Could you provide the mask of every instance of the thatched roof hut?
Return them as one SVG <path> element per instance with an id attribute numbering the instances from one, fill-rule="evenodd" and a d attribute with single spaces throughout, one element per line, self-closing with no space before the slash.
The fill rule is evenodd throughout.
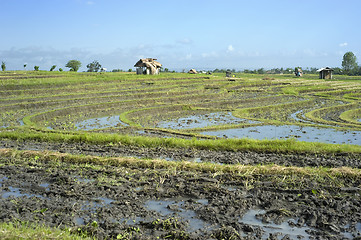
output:
<path id="1" fill-rule="evenodd" d="M 137 74 L 145 74 L 150 75 L 148 74 L 154 75 L 159 74 L 162 64 L 156 61 L 158 59 L 150 58 L 144 58 L 146 59 L 141 59 L 133 66 L 137 68 L 137 71 L 136 69 Z"/>
<path id="2" fill-rule="evenodd" d="M 327 67 L 319 69 L 316 71 L 319 72 L 319 78 L 322 79 L 332 79 L 332 71 L 335 71 L 331 68 Z"/>
<path id="3" fill-rule="evenodd" d="M 197 74 L 198 72 L 194 69 L 190 69 L 188 72 L 188 73 L 193 74 Z"/>

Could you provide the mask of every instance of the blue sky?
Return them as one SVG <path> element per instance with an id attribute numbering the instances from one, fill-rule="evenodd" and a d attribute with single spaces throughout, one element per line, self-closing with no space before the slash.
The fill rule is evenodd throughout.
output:
<path id="1" fill-rule="evenodd" d="M 5 61 L 9 70 L 23 69 L 25 63 L 30 71 L 37 64 L 41 70 L 48 70 L 53 65 L 64 68 L 68 60 L 76 59 L 82 62 L 82 71 L 87 70 L 86 65 L 94 60 L 98 60 L 107 70 L 133 68 L 135 62 L 144 57 L 157 58 L 165 68 L 180 70 L 189 68 L 204 69 L 227 68 L 246 69 L 284 67 L 341 67 L 343 53 L 351 50 L 361 62 L 361 33 L 360 29 L 361 17 L 361 1 L 357 0 L 328 1 L 324 0 L 311 1 L 277 0 L 254 0 L 250 1 L 234 0 L 198 0 L 186 1 L 160 0 L 155 1 L 143 0 L 132 1 L 118 0 L 0 0 L 0 20 L 2 24 L 0 43 L 0 61 Z"/>

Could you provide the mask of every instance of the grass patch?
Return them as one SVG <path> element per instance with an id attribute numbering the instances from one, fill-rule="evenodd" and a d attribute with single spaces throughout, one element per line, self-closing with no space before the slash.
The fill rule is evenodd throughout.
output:
<path id="1" fill-rule="evenodd" d="M 252 165 L 232 164 L 233 165 L 226 164 L 222 165 L 214 163 L 204 162 L 206 163 L 197 163 L 185 161 L 169 161 L 158 159 L 141 159 L 129 157 L 99 157 L 93 156 L 75 155 L 45 151 L 23 151 L 8 149 L 0 149 L 0 155 L 6 157 L 24 159 L 36 159 L 36 161 L 49 162 L 56 162 L 58 161 L 73 164 L 90 164 L 104 166 L 124 167 L 134 169 L 168 169 L 175 173 L 182 171 L 201 172 L 213 174 L 229 174 L 246 177 L 263 175 L 286 176 L 294 176 L 305 177 L 313 179 L 318 182 L 325 182 L 326 179 L 337 182 L 344 178 L 351 179 L 361 179 L 361 169 L 356 169 L 348 167 L 333 168 L 319 167 L 288 167 L 271 164 L 251 166 Z"/>
<path id="2" fill-rule="evenodd" d="M 14 222 L 0 223 L 0 239 L 4 240 L 25 239 L 50 240 L 48 239 L 76 240 L 91 240 L 95 239 L 85 236 L 80 236 L 72 233 L 68 230 L 64 230 L 57 228 L 52 228 L 32 223 L 13 221 Z"/>
<path id="3" fill-rule="evenodd" d="M 161 138 L 141 136 L 135 136 L 111 134 L 76 132 L 70 132 L 66 134 L 59 131 L 30 131 L 24 128 L 23 131 L 8 131 L 0 132 L 0 138 L 8 138 L 14 140 L 29 140 L 59 142 L 84 142 L 92 144 L 115 144 L 132 145 L 151 148 L 159 147 L 172 148 L 187 148 L 216 150 L 237 151 L 250 151 L 263 152 L 286 153 L 342 153 L 361 153 L 361 146 L 344 144 L 331 144 L 312 142 L 301 142 L 293 139 L 281 140 L 265 140 L 243 139 L 212 139 L 198 140 L 195 138 L 191 139 L 169 138 Z"/>

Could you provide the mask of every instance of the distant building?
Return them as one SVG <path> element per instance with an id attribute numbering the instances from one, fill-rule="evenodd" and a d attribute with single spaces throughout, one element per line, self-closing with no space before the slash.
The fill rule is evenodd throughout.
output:
<path id="1" fill-rule="evenodd" d="M 146 59 L 141 59 L 133 66 L 136 67 L 136 72 L 137 74 L 156 75 L 160 73 L 160 68 L 163 65 L 156 61 L 158 59 L 148 58 L 144 58 Z"/>
<path id="2" fill-rule="evenodd" d="M 190 69 L 188 72 L 188 73 L 193 74 L 197 74 L 198 72 L 194 69 Z"/>
<path id="3" fill-rule="evenodd" d="M 326 68 L 322 68 L 317 70 L 318 73 L 319 71 L 319 78 L 322 79 L 332 79 L 332 71 L 335 71 L 331 68 L 327 67 Z"/>

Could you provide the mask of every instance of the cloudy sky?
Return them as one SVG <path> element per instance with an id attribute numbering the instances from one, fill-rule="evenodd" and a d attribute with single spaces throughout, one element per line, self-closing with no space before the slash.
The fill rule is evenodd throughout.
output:
<path id="1" fill-rule="evenodd" d="M 180 70 L 191 68 L 204 69 L 227 68 L 246 69 L 284 67 L 322 67 L 326 66 L 337 67 L 341 66 L 343 53 L 351 50 L 361 62 L 361 33 L 360 29 L 361 17 L 361 0 L 305 0 L 301 1 L 287 0 L 184 0 L 180 1 L 170 0 L 159 0 L 155 1 L 143 0 L 132 1 L 128 0 L 0 0 L 0 20 L 2 24 L 0 39 L 0 61 L 5 61 L 8 70 L 23 69 L 23 65 L 27 63 L 27 69 L 32 70 L 35 65 L 39 65 L 41 70 L 48 70 L 53 64 L 66 70 L 65 65 L 70 59 L 76 59 L 82 62 L 81 71 L 86 71 L 86 65 L 94 60 L 98 60 L 102 66 L 111 69 L 131 69 L 139 58 L 148 57 L 157 58 L 165 68 Z"/>

